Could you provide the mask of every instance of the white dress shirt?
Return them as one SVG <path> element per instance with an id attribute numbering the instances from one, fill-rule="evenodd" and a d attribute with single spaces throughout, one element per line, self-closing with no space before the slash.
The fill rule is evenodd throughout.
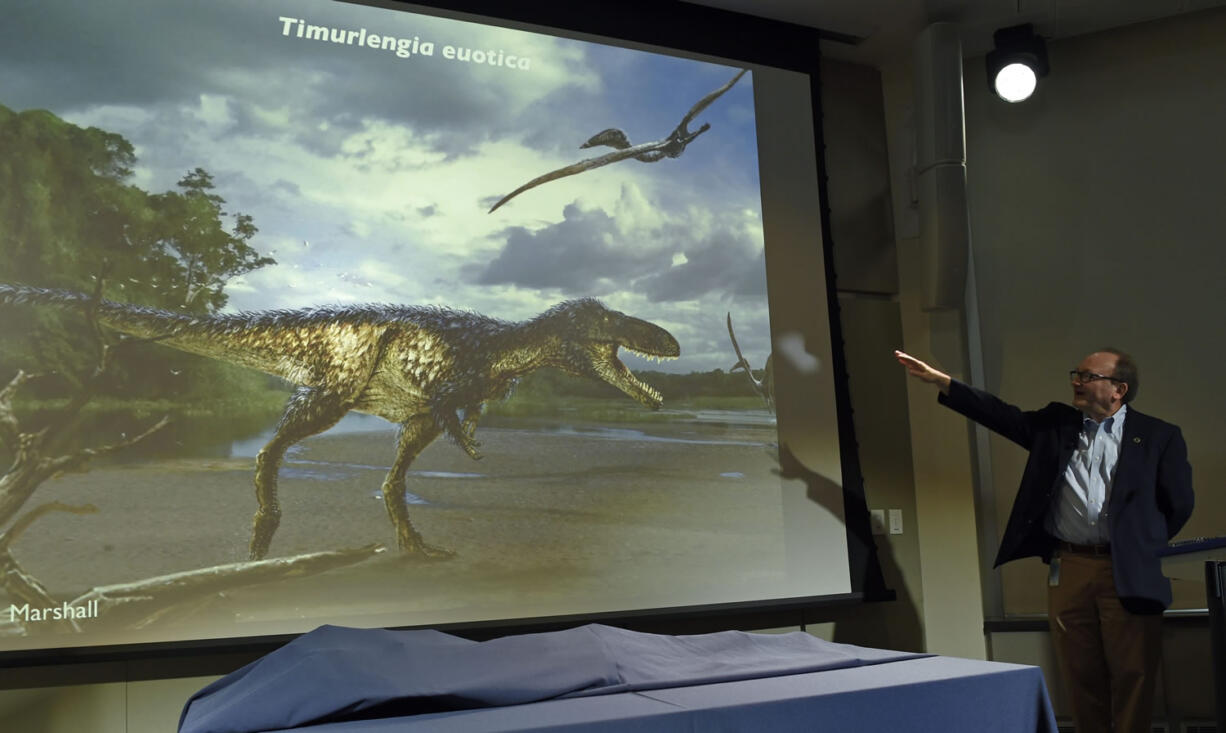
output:
<path id="1" fill-rule="evenodd" d="M 1052 508 L 1044 524 L 1048 532 L 1059 539 L 1078 544 L 1105 544 L 1110 542 L 1109 524 L 1111 519 L 1107 510 L 1119 455 L 1127 409 L 1124 404 L 1116 413 L 1099 423 L 1083 414 L 1083 426 L 1078 437 L 1078 443 L 1064 471 Z"/>

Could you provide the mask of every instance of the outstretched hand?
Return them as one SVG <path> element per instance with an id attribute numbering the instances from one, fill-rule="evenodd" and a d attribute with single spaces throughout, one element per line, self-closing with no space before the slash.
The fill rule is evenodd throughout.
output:
<path id="1" fill-rule="evenodd" d="M 894 355 L 897 360 L 907 371 L 910 375 L 928 383 L 937 385 L 943 392 L 947 392 L 952 378 L 947 374 L 936 369 L 926 363 L 899 350 L 895 350 Z"/>

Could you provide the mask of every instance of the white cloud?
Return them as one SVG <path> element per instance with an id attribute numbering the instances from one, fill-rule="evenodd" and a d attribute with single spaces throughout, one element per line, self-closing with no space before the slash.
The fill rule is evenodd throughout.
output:
<path id="1" fill-rule="evenodd" d="M 107 101 L 75 106 L 71 121 L 119 132 L 135 145 L 140 158 L 132 182 L 153 193 L 169 189 L 196 165 L 211 172 L 228 211 L 250 214 L 259 230 L 251 245 L 279 263 L 237 278 L 228 285 L 232 309 L 290 308 L 329 303 L 376 302 L 453 305 L 508 319 L 528 319 L 564 298 L 598 293 L 613 307 L 664 325 L 682 339 L 686 357 L 676 368 L 697 364 L 696 353 L 725 369 L 723 319 L 742 269 L 751 268 L 762 244 L 755 189 L 736 190 L 722 175 L 702 175 L 711 166 L 740 164 L 717 135 L 729 126 L 717 124 L 679 158 L 650 163 L 627 160 L 533 187 L 489 215 L 489 205 L 533 177 L 603 152 L 577 146 L 603 126 L 626 124 L 636 139 L 665 135 L 690 98 L 662 101 L 678 77 L 646 74 L 643 58 L 546 36 L 398 13 L 354 4 L 271 2 L 225 44 L 207 33 L 226 26 L 227 6 L 193 8 L 200 16 L 198 44 L 229 52 L 195 54 L 189 62 L 166 63 L 160 94 L 132 95 L 120 85 L 90 91 L 132 103 Z M 436 56 L 399 59 L 389 52 L 281 38 L 278 24 L 258 25 L 290 6 L 322 23 L 350 23 L 377 32 L 434 40 Z M 438 54 L 446 43 L 531 57 L 530 72 L 447 60 Z M 475 283 L 473 273 L 501 258 L 521 270 L 496 272 Z M 144 62 L 161 54 L 154 46 L 114 51 Z M 706 91 L 715 75 L 705 69 L 686 88 Z M 513 235 L 523 251 L 507 253 Z M 666 68 L 686 74 L 673 60 Z"/>

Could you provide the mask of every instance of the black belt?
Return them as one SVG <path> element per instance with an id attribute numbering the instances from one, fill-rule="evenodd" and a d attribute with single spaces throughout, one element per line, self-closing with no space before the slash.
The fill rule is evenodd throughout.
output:
<path id="1" fill-rule="evenodd" d="M 1056 549 L 1066 553 L 1075 554 L 1098 555 L 1110 555 L 1110 543 L 1086 545 L 1057 540 L 1056 545 Z"/>

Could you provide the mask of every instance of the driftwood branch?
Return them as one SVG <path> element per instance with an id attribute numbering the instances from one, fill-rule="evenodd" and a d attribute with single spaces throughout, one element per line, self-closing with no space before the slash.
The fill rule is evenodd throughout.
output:
<path id="1" fill-rule="evenodd" d="M 85 316 L 93 329 L 97 351 L 97 361 L 91 373 L 70 398 L 68 403 L 47 426 L 36 432 L 24 432 L 14 409 L 15 396 L 24 385 L 48 374 L 28 374 L 20 370 L 0 392 L 0 437 L 14 454 L 10 467 L 0 478 L 0 527 L 5 526 L 19 511 L 43 482 L 60 473 L 78 469 L 97 456 L 112 453 L 136 444 L 169 425 L 169 418 L 165 418 L 135 437 L 104 446 L 80 449 L 63 455 L 46 455 L 54 446 L 64 438 L 82 410 L 93 399 L 119 351 L 143 340 L 127 339 L 111 344 L 106 342 L 97 323 L 96 315 L 102 292 L 102 278 L 98 278 L 90 301 L 85 307 Z"/>
<path id="2" fill-rule="evenodd" d="M 77 607 L 97 600 L 100 614 L 106 614 L 109 624 L 132 628 L 140 628 L 178 614 L 191 614 L 199 604 L 230 590 L 291 578 L 308 576 L 359 563 L 386 551 L 380 543 L 362 547 L 303 554 L 289 557 L 234 563 L 163 575 L 134 582 L 94 588 L 70 602 Z"/>
<path id="3" fill-rule="evenodd" d="M 135 437 L 104 446 L 82 449 L 63 455 L 48 455 L 48 448 L 57 436 L 65 435 L 83 408 L 91 401 L 113 361 L 117 350 L 104 341 L 97 326 L 95 314 L 101 298 L 102 282 L 100 278 L 85 314 L 96 334 L 98 360 L 91 374 L 70 398 L 69 403 L 49 425 L 36 432 L 24 430 L 14 408 L 15 398 L 24 385 L 49 374 L 19 371 L 0 391 L 0 439 L 13 453 L 11 465 L 0 477 L 0 528 L 10 525 L 0 534 L 0 585 L 13 599 L 40 609 L 53 607 L 57 603 L 40 581 L 23 568 L 11 553 L 12 544 L 36 521 L 53 510 L 87 514 L 97 510 L 91 506 L 76 507 L 56 502 L 44 504 L 20 516 L 19 512 L 44 482 L 59 473 L 80 468 L 93 458 L 132 446 L 165 427 L 170 420 L 165 418 Z M 40 629 L 60 631 L 80 631 L 78 624 L 70 618 L 40 620 Z M 24 629 L 25 623 L 10 623 L 9 627 Z"/>
<path id="4" fill-rule="evenodd" d="M 58 600 L 12 556 L 9 546 L 36 520 L 54 510 L 85 514 L 98 511 L 92 505 L 74 506 L 52 501 L 24 514 L 6 531 L 0 535 L 0 584 L 15 601 L 43 615 L 37 623 L 40 631 L 80 633 L 82 629 L 80 622 L 65 613 L 62 618 L 52 618 L 52 611 L 65 607 L 97 613 L 90 619 L 104 617 L 108 626 L 139 629 L 156 622 L 190 615 L 212 600 L 222 597 L 226 591 L 292 578 L 309 576 L 359 563 L 386 551 L 380 544 L 256 561 L 225 564 L 153 577 L 133 582 L 97 587 L 70 601 Z M 0 625 L 0 636 L 29 633 L 29 625 L 22 616 L 10 613 L 9 623 Z"/>
<path id="5" fill-rule="evenodd" d="M 44 455 L 47 436 L 46 429 L 37 433 L 19 433 L 16 453 L 9 469 L 0 479 L 0 527 L 6 525 L 20 510 L 42 483 L 60 473 L 79 469 L 94 457 L 114 452 L 135 445 L 169 424 L 169 418 L 163 419 L 137 436 L 117 443 L 91 448 L 85 448 L 66 455 L 48 457 Z M 0 406 L 0 414 L 4 408 Z"/>
<path id="6" fill-rule="evenodd" d="M 0 534 L 0 585 L 16 600 L 39 609 L 55 607 L 59 604 L 39 581 L 25 570 L 10 552 L 11 545 L 34 521 L 53 511 L 63 511 L 80 514 L 96 512 L 96 508 L 91 506 L 72 506 L 57 502 L 51 502 L 37 507 L 18 518 L 9 529 Z M 80 627 L 70 617 L 38 622 L 51 631 L 65 631 L 80 632 Z M 10 613 L 10 619 L 17 627 L 25 629 L 27 624 L 17 621 Z"/>
<path id="7" fill-rule="evenodd" d="M 16 520 L 8 529 L 0 533 L 0 552 L 7 552 L 15 540 L 36 520 L 49 513 L 55 511 L 66 512 L 76 514 L 92 514 L 98 511 L 94 505 L 69 505 L 58 501 L 45 503 L 27 512 Z"/>
<path id="8" fill-rule="evenodd" d="M 385 551 L 381 544 L 250 562 L 243 562 L 190 570 L 131 582 L 94 588 L 69 602 L 55 597 L 40 581 L 23 568 L 11 552 L 12 546 L 36 521 L 51 512 L 92 513 L 98 510 L 91 505 L 73 506 L 57 502 L 45 503 L 19 516 L 23 506 L 43 482 L 57 474 L 83 467 L 93 458 L 132 447 L 170 424 L 167 416 L 134 437 L 101 446 L 88 447 L 57 455 L 51 453 L 53 443 L 69 434 L 77 416 L 94 397 L 119 352 L 133 345 L 161 339 L 127 338 L 108 343 L 96 318 L 102 291 L 102 278 L 98 278 L 91 300 L 85 307 L 85 316 L 95 336 L 97 364 L 71 396 L 67 405 L 48 426 L 36 432 L 25 431 L 13 408 L 14 397 L 25 384 L 43 375 L 19 371 L 0 392 L 0 440 L 14 452 L 11 466 L 0 478 L 0 529 L 8 525 L 0 534 L 0 586 L 24 613 L 9 613 L 7 621 L 0 621 L 0 636 L 27 634 L 35 621 L 40 632 L 82 632 L 82 620 L 104 617 L 109 627 L 141 628 L 158 621 L 189 615 L 231 590 L 296 577 L 313 575 L 364 561 Z"/>
<path id="9" fill-rule="evenodd" d="M 211 600 L 223 596 L 225 591 L 286 579 L 313 575 L 362 562 L 384 552 L 385 548 L 379 544 L 258 561 L 227 564 L 169 574 L 127 583 L 97 587 L 70 601 L 58 600 L 14 558 L 10 551 L 11 544 L 38 519 L 55 510 L 85 515 L 98 511 L 92 505 L 76 506 L 51 501 L 25 513 L 7 530 L 0 534 L 0 584 L 15 601 L 45 615 L 37 622 L 40 631 L 81 633 L 81 623 L 68 615 L 53 619 L 48 612 L 65 607 L 97 611 L 96 619 L 105 616 L 108 626 L 138 629 L 171 617 L 189 615 Z M 16 614 L 10 614 L 9 624 L 0 624 L 0 636 L 27 633 L 30 625 Z"/>
<path id="10" fill-rule="evenodd" d="M 0 392 L 0 443 L 15 453 L 19 448 L 20 425 L 12 408 L 13 398 L 22 385 L 29 381 L 32 376 L 20 370 Z"/>
<path id="11" fill-rule="evenodd" d="M 36 608 L 51 608 L 59 605 L 40 582 L 26 571 L 7 550 L 0 551 L 0 582 L 11 598 L 20 603 Z M 51 632 L 80 632 L 80 628 L 71 618 L 47 621 L 38 621 L 39 628 Z M 25 633 L 30 629 L 27 621 L 10 612 L 9 624 L 0 626 L 0 634 L 9 633 Z"/>
<path id="12" fill-rule="evenodd" d="M 77 468 L 95 457 L 115 452 L 136 445 L 155 433 L 166 427 L 171 422 L 169 416 L 164 416 L 161 420 L 140 434 L 132 438 L 125 439 L 119 442 L 91 448 L 81 449 L 73 453 L 48 460 L 48 467 L 51 471 L 52 475 Z"/>

